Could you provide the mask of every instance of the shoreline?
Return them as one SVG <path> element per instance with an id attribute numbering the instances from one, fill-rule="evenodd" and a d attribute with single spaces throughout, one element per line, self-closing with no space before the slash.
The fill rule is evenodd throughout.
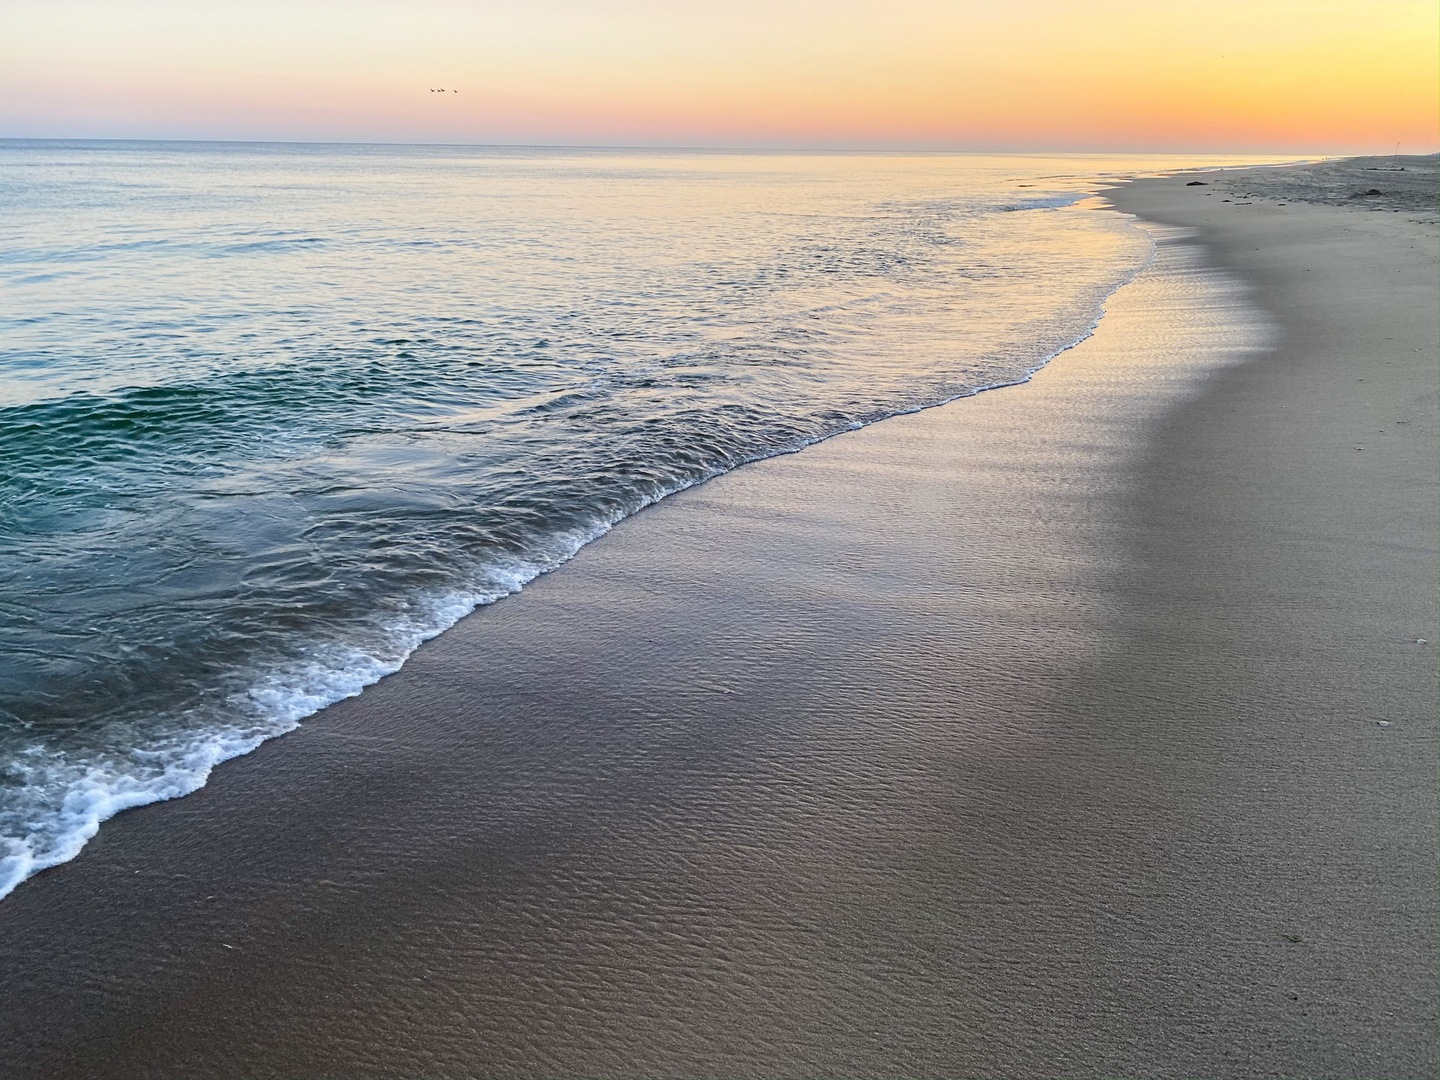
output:
<path id="1" fill-rule="evenodd" d="M 2 1019 L 7 1075 L 822 1074 L 1426 1075 L 1435 1065 L 1434 837 L 1435 651 L 1402 640 L 1434 636 L 1434 522 L 1413 496 L 1433 490 L 1435 328 L 1414 316 L 1436 291 L 1432 243 L 1364 306 L 1425 354 L 1331 355 L 1374 336 L 1344 307 L 1358 270 L 1390 269 L 1410 227 L 1328 207 L 1297 208 L 1247 255 L 1255 222 L 1186 202 L 1183 177 L 1134 183 L 1106 198 L 1152 222 L 1193 229 L 1280 320 L 1284 338 L 1264 357 L 1236 367 L 1151 367 L 1124 338 L 1190 312 L 1162 290 L 1121 289 L 1096 333 L 1021 385 L 878 423 L 727 474 L 628 519 L 561 570 L 433 640 L 398 673 L 219 772 L 200 793 L 116 818 L 75 861 L 38 877 L 0 905 L 0 944 L 19 989 Z M 1407 428 L 1385 452 L 1353 457 L 1356 379 Z M 1343 722 L 1374 699 L 1392 727 Z M 1373 523 L 1400 521 L 1405 534 L 1376 540 Z"/>
<path id="2" fill-rule="evenodd" d="M 1109 299 L 1149 265 L 1154 249 L 1143 264 L 1113 287 L 1098 303 L 1093 320 L 1080 337 L 1050 354 L 1018 378 L 981 386 L 958 395 L 885 413 L 762 455 L 745 459 L 724 470 L 665 491 L 616 519 L 592 521 L 571 551 L 553 551 L 510 574 L 508 585 L 491 589 L 471 587 L 441 597 L 431 607 L 446 614 L 426 625 L 411 629 L 399 660 L 364 654 L 358 667 L 323 671 L 326 692 L 302 691 L 305 704 L 296 710 L 291 699 L 239 731 L 221 728 L 201 736 L 173 766 L 140 785 L 129 784 L 127 776 L 116 783 L 98 783 L 92 772 L 78 790 L 71 790 L 84 808 L 55 849 L 36 857 L 31 851 L 0 857 L 0 901 L 36 874 L 73 860 L 106 822 L 127 810 L 185 797 L 203 788 L 215 769 L 293 731 L 314 716 L 400 670 L 417 649 L 468 616 L 518 593 L 533 580 L 563 567 L 577 551 L 608 533 L 615 525 L 673 495 L 743 467 L 795 453 L 842 435 L 891 419 L 949 405 L 988 392 L 1022 386 L 1052 362 L 1090 337 L 1104 316 Z M 248 687 L 245 694 L 269 695 L 276 679 L 294 684 L 293 670 L 281 668 Z M 1049 209 L 1070 210 L 1099 198 L 1094 193 L 1081 195 Z"/>

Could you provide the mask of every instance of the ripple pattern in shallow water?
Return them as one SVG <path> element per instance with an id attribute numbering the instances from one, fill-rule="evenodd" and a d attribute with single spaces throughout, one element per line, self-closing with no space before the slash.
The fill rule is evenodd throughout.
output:
<path id="1" fill-rule="evenodd" d="M 431 149 L 7 143 L 0 150 L 0 186 L 7 208 L 0 276 L 9 297 L 0 360 L 0 896 L 34 870 L 70 857 L 116 809 L 192 791 L 214 766 L 395 669 L 415 646 L 473 608 L 514 591 L 641 506 L 717 473 L 885 416 L 1017 380 L 1089 331 L 1104 297 L 1146 260 L 1150 242 L 1118 215 L 1075 205 L 1086 175 L 1135 163 L 1076 160 L 480 151 Z"/>

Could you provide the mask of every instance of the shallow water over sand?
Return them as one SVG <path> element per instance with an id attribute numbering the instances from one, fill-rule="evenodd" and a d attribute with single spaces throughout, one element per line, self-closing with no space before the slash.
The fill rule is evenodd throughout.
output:
<path id="1" fill-rule="evenodd" d="M 0 278 L 9 297 L 0 352 L 0 611 L 0 844 L 0 892 L 73 853 L 117 809 L 193 791 L 215 765 L 396 669 L 415 647 L 476 606 L 513 592 L 643 505 L 749 460 L 785 452 L 882 417 L 1019 380 L 1091 330 L 1105 297 L 1149 258 L 1150 240 L 1120 215 L 1077 204 L 1095 176 L 1202 162 L 1111 159 L 702 154 L 347 147 L 1 143 Z"/>

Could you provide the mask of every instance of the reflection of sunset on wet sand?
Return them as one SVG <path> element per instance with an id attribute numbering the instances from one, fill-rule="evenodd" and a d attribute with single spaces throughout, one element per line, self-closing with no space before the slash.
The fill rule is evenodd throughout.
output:
<path id="1" fill-rule="evenodd" d="M 1436 0 L 33 0 L 0 16 L 0 1054 L 0 1077 L 1435 1077 L 1440 1074 L 1440 647 L 1440 234 Z"/>

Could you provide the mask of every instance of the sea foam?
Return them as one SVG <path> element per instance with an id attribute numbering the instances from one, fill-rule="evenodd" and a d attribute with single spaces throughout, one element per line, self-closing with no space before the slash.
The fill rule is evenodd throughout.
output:
<path id="1" fill-rule="evenodd" d="M 888 417 L 1020 381 L 1092 330 L 1106 296 L 1150 258 L 1150 239 L 1119 215 L 1080 203 L 1097 173 L 1138 167 L 1122 159 L 658 154 L 401 148 L 226 151 L 140 144 L 100 147 L 7 143 L 0 151 L 11 195 L 0 233 L 0 276 L 14 302 L 0 319 L 0 439 L 6 447 L 0 506 L 0 895 L 40 869 L 71 859 L 105 819 L 126 808 L 194 792 L 214 768 L 398 669 L 416 647 L 477 607 L 511 594 L 638 509 L 711 476 Z"/>

